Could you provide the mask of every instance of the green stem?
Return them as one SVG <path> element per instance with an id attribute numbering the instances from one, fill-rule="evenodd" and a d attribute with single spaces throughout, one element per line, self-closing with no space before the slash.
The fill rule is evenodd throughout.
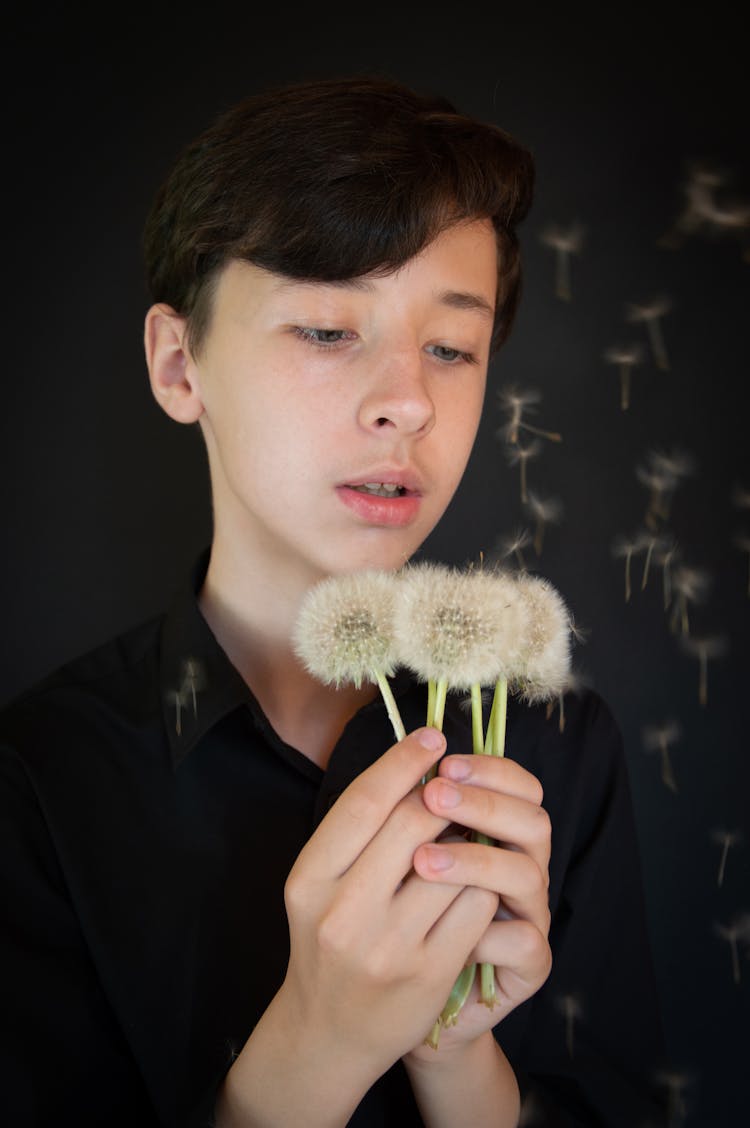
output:
<path id="1" fill-rule="evenodd" d="M 476 964 L 470 964 L 463 968 L 456 980 L 446 1003 L 439 1017 L 436 1021 L 429 1035 L 425 1040 L 426 1044 L 437 1050 L 442 1027 L 450 1027 L 457 1023 L 460 1012 L 468 997 L 472 988 L 476 973 Z"/>
<path id="2" fill-rule="evenodd" d="M 472 724 L 473 750 L 474 754 L 484 754 L 484 740 L 481 686 L 479 683 L 474 683 L 471 688 Z"/>
<path id="3" fill-rule="evenodd" d="M 508 688 L 507 678 L 501 676 L 496 683 L 488 727 L 487 740 L 485 746 L 485 754 L 503 757 L 505 752 Z M 491 1010 L 496 1002 L 496 985 L 494 964 L 482 963 L 480 970 L 480 999 Z M 487 836 L 477 834 L 474 839 L 488 845 L 495 845 Z"/>
<path id="4" fill-rule="evenodd" d="M 428 680 L 428 687 L 427 710 L 427 717 L 426 724 L 431 727 L 434 727 L 435 706 L 436 688 L 436 684 L 434 680 Z"/>
<path id="5" fill-rule="evenodd" d="M 388 715 L 391 721 L 394 733 L 397 741 L 403 740 L 406 735 L 406 731 L 388 680 L 381 671 L 377 670 L 374 673 L 382 696 L 385 703 Z"/>

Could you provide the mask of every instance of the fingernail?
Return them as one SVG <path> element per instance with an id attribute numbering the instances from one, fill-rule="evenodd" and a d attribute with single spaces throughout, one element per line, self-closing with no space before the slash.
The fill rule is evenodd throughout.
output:
<path id="1" fill-rule="evenodd" d="M 471 766 L 466 760 L 449 758 L 444 762 L 442 769 L 442 773 L 454 780 L 461 781 L 468 779 L 471 773 Z"/>
<path id="2" fill-rule="evenodd" d="M 437 751 L 445 747 L 445 738 L 441 731 L 431 727 L 422 729 L 419 735 L 419 743 L 426 749 L 433 751 Z"/>
<path id="3" fill-rule="evenodd" d="M 449 783 L 441 780 L 437 785 L 437 801 L 440 806 L 446 808 L 454 808 L 460 803 L 461 799 L 460 791 Z"/>
<path id="4" fill-rule="evenodd" d="M 451 852 L 437 845 L 426 845 L 422 848 L 426 851 L 429 868 L 435 871 L 444 871 L 450 868 L 454 863 L 454 858 Z"/>

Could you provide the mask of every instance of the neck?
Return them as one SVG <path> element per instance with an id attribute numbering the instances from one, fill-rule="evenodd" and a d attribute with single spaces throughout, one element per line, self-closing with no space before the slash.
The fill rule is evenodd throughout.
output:
<path id="1" fill-rule="evenodd" d="M 333 748 L 345 726 L 360 706 L 375 697 L 376 688 L 370 685 L 358 690 L 348 686 L 337 690 L 322 684 L 308 673 L 295 654 L 291 638 L 302 600 L 312 584 L 323 576 L 280 575 L 277 571 L 272 577 L 254 572 L 253 565 L 215 540 L 212 547 L 208 571 L 198 598 L 201 612 L 232 663 L 250 687 L 272 726 L 280 737 L 324 769 Z"/>

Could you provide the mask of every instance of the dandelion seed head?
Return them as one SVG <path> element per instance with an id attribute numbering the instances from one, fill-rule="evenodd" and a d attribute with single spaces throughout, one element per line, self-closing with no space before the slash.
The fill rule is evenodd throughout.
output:
<path id="1" fill-rule="evenodd" d="M 502 558 L 508 557 L 528 547 L 532 542 L 532 535 L 529 529 L 525 528 L 520 528 L 510 535 L 497 537 L 496 546 L 498 552 Z"/>
<path id="2" fill-rule="evenodd" d="M 348 682 L 358 688 L 365 682 L 376 681 L 376 671 L 387 676 L 393 673 L 396 663 L 393 642 L 393 622 L 395 579 L 393 573 L 371 570 L 329 577 L 310 589 L 301 606 L 293 637 L 295 651 L 309 672 L 321 681 L 338 687 Z"/>
<path id="3" fill-rule="evenodd" d="M 670 719 L 661 724 L 649 725 L 644 727 L 642 733 L 644 745 L 648 751 L 656 750 L 675 743 L 680 739 L 682 730 L 678 722 Z"/>
<path id="4" fill-rule="evenodd" d="M 638 535 L 629 537 L 624 535 L 618 535 L 613 541 L 611 549 L 612 553 L 615 558 L 623 558 L 631 556 L 639 552 L 643 546 L 640 541 Z"/>
<path id="5" fill-rule="evenodd" d="M 527 632 L 523 642 L 517 688 L 523 698 L 531 703 L 546 701 L 558 696 L 564 691 L 570 674 L 571 656 L 571 617 L 565 602 L 550 582 L 543 577 L 522 573 L 516 577 L 516 584 L 528 611 Z"/>
<path id="6" fill-rule="evenodd" d="M 519 599 L 515 582 L 500 570 L 482 570 L 463 572 L 442 565 L 422 564 L 405 569 L 400 576 L 396 623 L 396 642 L 399 659 L 423 681 L 446 681 L 452 689 L 468 690 L 475 684 L 486 685 L 494 683 L 517 663 L 525 627 L 525 604 Z"/>

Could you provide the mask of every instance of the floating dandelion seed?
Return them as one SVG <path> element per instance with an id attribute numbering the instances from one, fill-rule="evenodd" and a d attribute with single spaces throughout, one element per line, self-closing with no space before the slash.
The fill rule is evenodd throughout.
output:
<path id="1" fill-rule="evenodd" d="M 496 543 L 496 549 L 501 559 L 507 559 L 514 556 L 520 570 L 524 572 L 528 570 L 522 551 L 532 543 L 532 536 L 528 529 L 524 528 L 518 530 L 509 537 L 499 537 Z"/>
<path id="2" fill-rule="evenodd" d="M 175 729 L 177 736 L 181 735 L 182 727 L 181 720 L 182 714 L 182 710 L 187 701 L 183 688 L 179 688 L 167 692 L 166 697 L 167 702 L 175 708 Z"/>
<path id="3" fill-rule="evenodd" d="M 670 753 L 670 747 L 680 739 L 681 729 L 678 723 L 672 719 L 660 725 L 653 725 L 644 727 L 643 732 L 644 745 L 647 751 L 658 751 L 660 756 L 661 778 L 663 783 L 671 790 L 676 793 L 678 789 L 673 770 Z"/>
<path id="4" fill-rule="evenodd" d="M 380 690 L 397 739 L 404 739 L 405 729 L 387 679 L 394 671 L 396 664 L 393 642 L 393 620 L 396 580 L 392 573 L 372 570 L 326 578 L 308 591 L 300 609 L 293 638 L 296 653 L 310 673 L 324 683 L 338 687 L 349 682 L 358 688 L 365 682 L 375 682 Z"/>
<path id="5" fill-rule="evenodd" d="M 181 689 L 185 696 L 189 695 L 192 704 L 193 714 L 197 718 L 197 693 L 206 687 L 206 678 L 203 666 L 196 658 L 188 658 L 182 662 L 182 684 Z"/>
<path id="6" fill-rule="evenodd" d="M 641 583 L 641 590 L 645 590 L 648 580 L 652 559 L 657 546 L 663 543 L 663 538 L 651 532 L 645 530 L 637 534 L 638 550 L 644 552 L 645 556 L 644 564 Z"/>
<path id="7" fill-rule="evenodd" d="M 620 406 L 623 411 L 628 410 L 630 405 L 631 378 L 633 369 L 643 361 L 643 350 L 640 344 L 634 343 L 626 346 L 620 345 L 609 347 L 604 354 L 605 361 L 611 364 L 617 365 L 620 379 Z"/>
<path id="8" fill-rule="evenodd" d="M 681 644 L 688 653 L 698 658 L 699 662 L 699 679 L 698 698 L 701 706 L 706 706 L 708 697 L 707 674 L 707 668 L 709 659 L 717 658 L 723 656 L 728 648 L 728 641 L 725 636 L 697 637 L 682 636 Z"/>
<path id="9" fill-rule="evenodd" d="M 670 629 L 676 633 L 678 626 L 683 637 L 689 635 L 689 617 L 688 608 L 691 603 L 699 603 L 704 599 L 710 586 L 711 580 L 707 570 L 688 566 L 683 564 L 678 567 L 673 574 L 672 583 L 673 590 L 676 596 L 670 622 Z"/>
<path id="10" fill-rule="evenodd" d="M 538 1096 L 531 1090 L 527 1090 L 522 1100 L 521 1105 L 517 1128 L 532 1128 L 532 1126 L 543 1124 L 543 1111 Z"/>
<path id="11" fill-rule="evenodd" d="M 717 877 L 717 886 L 722 887 L 729 850 L 743 841 L 743 835 L 741 830 L 737 830 L 729 831 L 722 828 L 717 828 L 711 832 L 711 837 L 714 842 L 721 846 L 721 854 Z"/>
<path id="12" fill-rule="evenodd" d="M 666 539 L 660 542 L 655 551 L 656 562 L 662 567 L 662 581 L 664 600 L 664 611 L 668 610 L 672 596 L 672 566 L 675 561 L 679 560 L 680 550 L 678 543 L 673 539 Z"/>
<path id="13" fill-rule="evenodd" d="M 507 455 L 510 465 L 520 464 L 520 494 L 521 502 L 525 504 L 528 500 L 527 479 L 527 472 L 526 465 L 529 460 L 539 455 L 541 451 L 541 443 L 535 439 L 530 442 L 528 446 L 517 445 L 508 450 Z"/>
<path id="14" fill-rule="evenodd" d="M 636 303 L 630 303 L 626 309 L 626 317 L 629 322 L 643 323 L 646 328 L 653 358 L 658 368 L 665 371 L 669 369 L 669 363 L 660 323 L 660 319 L 672 309 L 672 303 L 669 298 L 662 296 L 653 298 L 650 302 Z"/>
<path id="15" fill-rule="evenodd" d="M 616 537 L 612 545 L 612 552 L 616 559 L 624 558 L 625 562 L 625 601 L 629 602 L 632 593 L 631 576 L 631 564 L 633 556 L 640 552 L 642 545 L 641 539 L 637 535 L 629 538 L 621 535 Z"/>
<path id="16" fill-rule="evenodd" d="M 714 927 L 716 934 L 729 943 L 731 952 L 733 980 L 735 984 L 739 984 L 741 979 L 739 953 L 739 943 L 750 944 L 750 913 L 743 913 L 735 917 L 727 926 L 715 921 Z"/>
<path id="17" fill-rule="evenodd" d="M 704 232 L 712 226 L 712 216 L 716 210 L 716 190 L 726 183 L 727 178 L 726 173 L 715 167 L 699 162 L 692 162 L 688 167 L 688 174 L 683 184 L 684 205 L 682 210 L 672 226 L 658 242 L 660 246 L 670 249 L 678 249 L 684 242 L 687 237 Z"/>
<path id="18" fill-rule="evenodd" d="M 531 389 L 520 390 L 515 386 L 508 386 L 498 391 L 498 399 L 501 409 L 508 413 L 509 417 L 507 422 L 498 430 L 497 435 L 513 446 L 517 445 L 519 441 L 519 431 L 523 430 L 540 437 L 555 442 L 562 442 L 561 433 L 544 430 L 531 424 L 524 418 L 524 414 L 533 414 L 536 409 L 535 405 L 541 400 L 541 395 L 537 390 Z"/>
<path id="19" fill-rule="evenodd" d="M 750 598 L 750 535 L 743 533 L 737 533 L 733 539 L 733 542 L 737 548 L 748 554 L 748 573 L 747 594 Z"/>
<path id="20" fill-rule="evenodd" d="M 537 557 L 541 555 L 545 530 L 548 524 L 557 523 L 561 520 L 563 509 L 562 503 L 558 499 L 553 497 L 543 498 L 529 489 L 527 504 L 529 512 L 535 522 L 534 546 Z"/>
<path id="21" fill-rule="evenodd" d="M 657 528 L 660 521 L 665 521 L 669 518 L 672 499 L 675 491 L 682 480 L 695 472 L 695 459 L 685 451 L 664 452 L 657 450 L 648 451 L 645 464 L 641 464 L 636 467 L 637 478 L 650 489 L 650 498 L 645 517 L 645 524 L 651 529 Z"/>
<path id="22" fill-rule="evenodd" d="M 565 698 L 568 693 L 577 694 L 584 686 L 589 684 L 587 679 L 584 678 L 583 674 L 577 671 L 571 670 L 569 674 L 564 687 L 558 695 L 556 700 L 551 700 L 547 703 L 546 714 L 546 719 L 550 720 L 554 712 L 555 708 L 558 708 L 559 716 L 558 728 L 560 733 L 564 732 L 566 720 L 565 713 Z"/>
<path id="23" fill-rule="evenodd" d="M 690 1084 L 692 1079 L 686 1074 L 673 1071 L 660 1071 L 656 1077 L 657 1083 L 667 1090 L 668 1097 L 667 1128 L 680 1128 L 687 1115 L 687 1106 L 684 1093 L 686 1087 Z"/>
<path id="24" fill-rule="evenodd" d="M 582 1017 L 583 1011 L 580 1001 L 574 994 L 565 994 L 555 999 L 558 1010 L 562 1013 L 565 1023 L 565 1038 L 568 1055 L 572 1060 L 574 1056 L 574 1030 L 576 1021 Z"/>
<path id="25" fill-rule="evenodd" d="M 568 301 L 572 298 L 570 261 L 572 255 L 580 253 L 583 245 L 584 229 L 580 224 L 575 223 L 566 228 L 551 223 L 540 232 L 540 239 L 543 244 L 554 250 L 556 259 L 555 282 L 555 291 L 557 298 Z"/>

